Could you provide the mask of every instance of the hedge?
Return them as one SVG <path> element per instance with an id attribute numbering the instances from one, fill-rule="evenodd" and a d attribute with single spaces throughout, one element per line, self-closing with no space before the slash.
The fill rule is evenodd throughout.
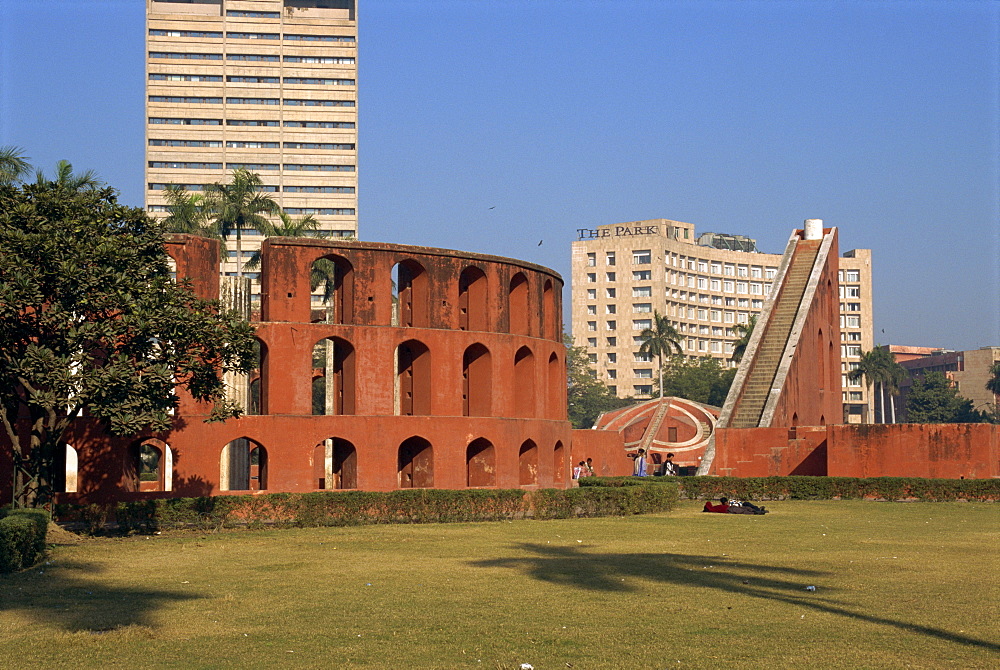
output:
<path id="1" fill-rule="evenodd" d="M 889 477 L 863 478 L 808 476 L 765 477 L 747 478 L 698 476 L 700 477 L 622 477 L 608 478 L 588 477 L 580 480 L 580 487 L 630 487 L 639 486 L 655 488 L 667 484 L 674 484 L 680 487 L 680 495 L 688 499 L 713 499 L 722 496 L 739 499 L 758 500 L 787 500 L 854 499 L 939 501 L 1000 501 L 1000 479 L 970 479 L 966 480 Z"/>
<path id="2" fill-rule="evenodd" d="M 49 515 L 45 510 L 26 509 L 9 510 L 11 509 L 0 510 L 0 573 L 9 573 L 28 568 L 37 563 L 45 554 L 47 529 L 49 521 Z"/>
<path id="3" fill-rule="evenodd" d="M 57 505 L 56 514 L 60 520 L 81 522 L 88 533 L 100 532 L 109 518 L 115 518 L 120 533 L 142 533 L 181 528 L 216 529 L 242 527 L 308 527 L 400 523 L 438 523 L 506 520 L 524 518 L 544 519 L 637 514 L 670 511 L 678 497 L 677 486 L 654 487 L 521 490 L 517 489 L 476 489 L 454 490 L 420 489 L 385 492 L 346 491 L 156 499 L 105 506 L 93 505 Z"/>

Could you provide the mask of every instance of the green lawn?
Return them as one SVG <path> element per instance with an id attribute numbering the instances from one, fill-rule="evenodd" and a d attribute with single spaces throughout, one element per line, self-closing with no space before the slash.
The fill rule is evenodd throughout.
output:
<path id="1" fill-rule="evenodd" d="M 584 520 L 234 532 L 88 540 L 55 548 L 50 564 L 0 579 L 0 666 L 7 668 L 265 668 L 516 668 L 527 662 L 536 668 L 1000 668 L 1000 505 L 985 503 L 892 503 L 823 501 L 768 503 L 772 513 L 764 517 L 702 514 L 697 503 L 684 503 L 672 514 Z"/>

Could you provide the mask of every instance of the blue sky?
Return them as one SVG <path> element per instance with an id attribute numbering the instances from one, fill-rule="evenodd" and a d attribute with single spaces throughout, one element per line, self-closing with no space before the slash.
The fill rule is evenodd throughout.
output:
<path id="1" fill-rule="evenodd" d="M 569 276 L 570 244 L 577 228 L 659 217 L 695 223 L 697 230 L 749 234 L 763 251 L 780 252 L 791 229 L 810 217 L 840 227 L 841 249 L 873 249 L 876 342 L 964 349 L 1000 344 L 1000 2 L 672 2 L 668 0 L 361 0 L 359 10 L 359 209 L 361 238 L 492 253 L 541 263 Z M 0 145 L 16 144 L 47 171 L 61 158 L 97 172 L 121 191 L 124 203 L 142 205 L 144 0 L 0 0 Z"/>

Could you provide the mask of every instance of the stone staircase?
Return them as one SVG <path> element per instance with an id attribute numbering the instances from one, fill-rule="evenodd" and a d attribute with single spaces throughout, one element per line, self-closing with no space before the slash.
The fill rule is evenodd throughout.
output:
<path id="1" fill-rule="evenodd" d="M 778 296 L 765 325 L 766 329 L 757 349 L 753 367 L 749 373 L 728 426 L 732 428 L 750 428 L 758 426 L 774 380 L 820 247 L 820 240 L 798 242 L 782 285 Z"/>
<path id="2" fill-rule="evenodd" d="M 661 401 L 652 419 L 644 432 L 641 448 L 645 449 L 648 453 L 667 413 L 669 409 L 670 405 L 669 401 Z"/>

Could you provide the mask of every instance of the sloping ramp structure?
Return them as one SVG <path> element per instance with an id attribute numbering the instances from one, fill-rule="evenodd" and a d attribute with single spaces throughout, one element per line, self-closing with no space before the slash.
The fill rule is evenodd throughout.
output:
<path id="1" fill-rule="evenodd" d="M 594 426 L 595 430 L 616 431 L 621 434 L 625 453 L 633 453 L 642 448 L 649 454 L 653 464 L 659 464 L 666 453 L 675 454 L 675 463 L 682 467 L 695 467 L 700 463 L 705 449 L 715 429 L 719 408 L 676 397 L 666 397 L 649 400 L 602 414 Z"/>
<path id="2" fill-rule="evenodd" d="M 718 430 L 767 427 L 817 426 L 841 422 L 840 354 L 838 272 L 838 237 L 836 228 L 823 229 L 821 220 L 809 219 L 802 230 L 795 230 L 790 237 L 770 295 L 754 330 L 719 418 Z M 697 473 L 710 474 L 715 452 L 714 434 Z"/>

